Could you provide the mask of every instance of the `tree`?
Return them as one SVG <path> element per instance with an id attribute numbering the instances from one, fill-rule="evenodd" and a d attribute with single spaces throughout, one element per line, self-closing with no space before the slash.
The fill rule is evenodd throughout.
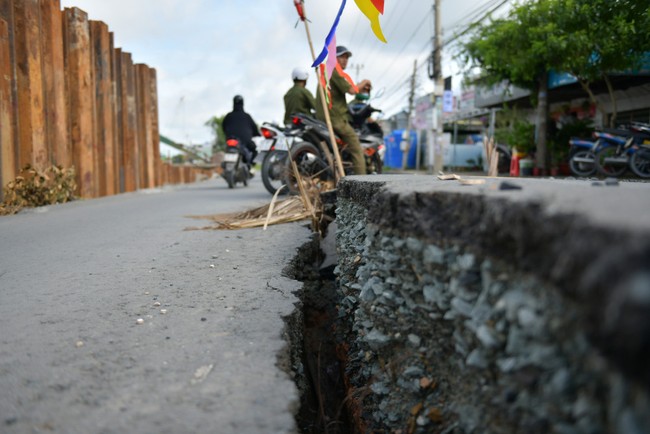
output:
<path id="1" fill-rule="evenodd" d="M 469 70 L 479 67 L 482 71 L 482 79 L 485 84 L 493 84 L 506 80 L 516 86 L 529 90 L 537 95 L 536 166 L 542 170 L 546 169 L 546 120 L 548 116 L 547 89 L 548 73 L 554 65 L 558 63 L 557 53 L 548 37 L 556 31 L 556 23 L 551 17 L 550 1 L 542 1 L 515 6 L 506 18 L 493 20 L 486 25 L 479 25 L 467 43 L 463 44 L 461 56 Z"/>
<path id="2" fill-rule="evenodd" d="M 639 65 L 645 53 L 650 51 L 650 38 L 648 30 L 650 23 L 650 14 L 647 0 L 539 0 L 515 6 L 506 18 L 493 20 L 487 24 L 478 26 L 468 41 L 461 48 L 461 57 L 469 70 L 479 67 L 482 71 L 482 79 L 488 84 L 505 81 L 529 90 L 537 97 L 537 167 L 546 168 L 546 122 L 548 110 L 546 97 L 547 93 L 548 72 L 552 70 L 571 73 L 580 83 L 594 104 L 603 110 L 590 88 L 594 81 L 605 80 L 614 108 L 616 104 L 609 74 L 635 68 Z"/>
<path id="3" fill-rule="evenodd" d="M 606 120 L 606 113 L 592 91 L 591 86 L 594 82 L 604 80 L 614 110 L 608 124 L 614 125 L 617 113 L 617 105 L 610 77 L 611 73 L 620 73 L 638 68 L 647 52 L 650 51 L 650 38 L 647 30 L 650 23 L 650 14 L 647 0 L 555 0 L 551 2 L 554 11 L 554 15 L 559 31 L 551 37 L 555 38 L 559 53 L 563 53 L 555 67 L 557 70 L 567 72 L 574 75 Z"/>
<path id="4" fill-rule="evenodd" d="M 223 130 L 223 121 L 226 115 L 218 116 L 214 116 L 207 121 L 206 121 L 205 125 L 209 127 L 212 131 L 215 138 L 213 145 L 213 155 L 217 152 L 225 150 L 226 145 L 226 141 L 225 134 Z"/>

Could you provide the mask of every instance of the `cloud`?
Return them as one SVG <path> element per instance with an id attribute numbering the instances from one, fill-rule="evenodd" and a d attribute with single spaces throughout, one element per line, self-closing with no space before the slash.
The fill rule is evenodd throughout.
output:
<path id="1" fill-rule="evenodd" d="M 227 113 L 232 108 L 232 98 L 236 93 L 245 96 L 246 108 L 257 122 L 282 120 L 284 110 L 282 97 L 291 85 L 290 72 L 296 66 L 308 67 L 312 60 L 304 25 L 300 24 L 292 0 L 61 0 L 63 7 L 76 6 L 87 12 L 92 20 L 105 21 L 115 36 L 116 45 L 133 54 L 134 62 L 144 63 L 157 70 L 161 133 L 177 141 L 202 143 L 211 139 L 211 131 L 203 125 L 210 117 Z M 425 59 L 430 50 L 433 25 L 430 2 L 387 0 L 385 14 L 379 19 L 389 44 L 382 44 L 371 34 L 369 22 L 357 8 L 350 0 L 339 26 L 338 41 L 353 51 L 352 65 L 363 65 L 359 75 L 372 79 L 376 88 L 397 89 L 392 96 L 375 102 L 389 113 L 398 111 L 406 104 L 405 91 L 398 86 L 411 74 L 414 59 Z M 333 0 L 308 0 L 306 6 L 314 50 L 319 53 L 340 4 Z M 443 3 L 443 26 L 449 28 L 462 17 L 489 0 L 456 0 Z M 433 88 L 424 68 L 419 73 L 423 92 Z M 313 76 L 308 87 L 314 92 L 316 81 Z"/>

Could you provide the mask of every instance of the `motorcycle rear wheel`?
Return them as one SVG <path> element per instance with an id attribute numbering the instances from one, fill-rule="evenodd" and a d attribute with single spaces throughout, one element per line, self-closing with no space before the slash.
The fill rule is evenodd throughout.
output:
<path id="1" fill-rule="evenodd" d="M 370 163 L 369 167 L 367 167 L 367 170 L 368 174 L 381 174 L 383 170 L 383 163 L 378 153 L 374 153 L 370 159 L 369 163 Z"/>
<path id="2" fill-rule="evenodd" d="M 321 181 L 331 179 L 331 172 L 326 161 L 323 158 L 319 149 L 311 143 L 307 142 L 297 142 L 291 147 L 290 154 L 291 159 L 287 161 L 288 166 L 287 180 L 286 182 L 290 192 L 293 194 L 299 194 L 299 189 L 296 177 L 291 166 L 291 160 L 294 161 L 301 177 L 304 182 L 312 184 L 316 186 L 320 189 L 326 189 Z"/>
<path id="3" fill-rule="evenodd" d="M 650 148 L 645 147 L 641 147 L 630 157 L 630 168 L 634 173 L 636 175 L 641 178 L 648 179 L 650 178 Z"/>
<path id="4" fill-rule="evenodd" d="M 584 177 L 588 177 L 592 175 L 596 172 L 595 161 L 595 156 L 593 152 L 589 150 L 582 150 L 580 151 L 574 152 L 569 161 L 569 167 L 571 171 L 575 176 Z M 593 161 L 591 163 L 576 161 L 575 162 L 574 158 L 586 159 L 590 159 Z"/>
<path id="5" fill-rule="evenodd" d="M 598 151 L 595 155 L 595 165 L 598 172 L 603 175 L 611 177 L 618 177 L 624 174 L 627 169 L 628 165 L 626 164 L 611 164 L 605 161 L 605 159 L 615 157 L 617 156 L 617 147 L 613 146 L 609 146 L 602 149 Z"/>
<path id="6" fill-rule="evenodd" d="M 230 172 L 226 173 L 226 177 L 225 177 L 229 188 L 232 189 L 234 188 L 235 184 L 235 176 L 234 171 L 228 171 Z"/>
<path id="7" fill-rule="evenodd" d="M 287 158 L 288 152 L 284 151 L 270 151 L 263 159 L 261 170 L 261 176 L 264 186 L 270 194 L 274 194 L 280 187 L 286 183 L 287 169 Z M 283 189 L 280 194 L 285 194 L 287 189 Z"/>

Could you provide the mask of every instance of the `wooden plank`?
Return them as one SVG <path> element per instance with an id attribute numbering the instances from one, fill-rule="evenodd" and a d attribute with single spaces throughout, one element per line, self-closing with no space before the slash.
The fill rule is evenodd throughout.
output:
<path id="1" fill-rule="evenodd" d="M 16 110 L 17 102 L 17 86 L 15 66 L 15 45 L 13 0 L 0 0 L 0 17 L 6 24 L 6 40 L 0 49 L 3 53 L 0 57 L 1 78 L 0 86 L 4 95 L 0 104 L 7 104 L 0 115 L 2 126 L 0 133 L 0 154 L 2 155 L 0 163 L 0 187 L 5 185 L 16 177 L 18 170 L 18 119 Z M 0 188 L 0 197 L 4 194 Z"/>
<path id="2" fill-rule="evenodd" d="M 113 100 L 111 90 L 111 70 L 110 41 L 108 27 L 105 23 L 91 20 L 90 25 L 94 79 L 95 119 L 95 141 L 97 145 L 98 179 L 99 195 L 102 196 L 115 194 L 114 140 L 113 131 Z"/>
<path id="3" fill-rule="evenodd" d="M 136 99 L 135 76 L 131 53 L 122 52 L 121 78 L 122 82 L 122 120 L 123 142 L 124 189 L 125 192 L 131 192 L 139 189 L 138 168 L 137 127 Z"/>
<path id="4" fill-rule="evenodd" d="M 91 71 L 90 34 L 88 17 L 86 13 L 77 8 L 65 8 L 64 13 L 64 31 L 66 44 L 64 48 L 67 77 L 67 84 L 69 103 L 69 114 L 70 136 L 74 166 L 76 170 L 80 197 L 89 198 L 98 196 L 95 181 L 95 168 L 93 122 L 93 95 Z"/>
<path id="5" fill-rule="evenodd" d="M 45 140 L 44 90 L 43 86 L 40 23 L 40 9 L 38 0 L 21 0 L 14 3 L 16 65 L 18 97 L 17 101 L 18 105 L 19 167 L 31 165 L 38 170 L 44 170 L 49 164 L 50 160 Z"/>
<path id="6" fill-rule="evenodd" d="M 143 74 L 143 69 L 147 66 L 140 64 L 135 64 L 134 68 L 136 83 L 136 104 L 137 134 L 136 145 L 138 149 L 138 166 L 139 188 L 147 188 L 148 183 L 147 176 L 147 153 L 146 149 L 147 143 L 147 121 L 145 87 L 148 87 L 148 81 L 145 85 Z"/>
<path id="7" fill-rule="evenodd" d="M 114 36 L 112 32 L 109 32 L 109 51 L 110 73 L 110 111 L 111 123 L 110 127 L 112 140 L 107 142 L 107 146 L 111 147 L 111 152 L 113 156 L 113 163 L 112 167 L 113 177 L 113 184 L 112 191 L 116 194 L 120 192 L 120 160 L 119 147 L 118 124 L 118 115 L 117 111 L 119 106 L 116 77 L 116 51 L 114 47 Z"/>
<path id="8" fill-rule="evenodd" d="M 123 89 L 122 74 L 122 50 L 117 47 L 113 53 L 113 68 L 112 72 L 113 88 L 115 99 L 115 127 L 116 149 L 118 192 L 121 193 L 125 192 L 125 175 L 124 164 L 125 160 L 124 151 L 124 140 L 123 117 L 122 109 L 123 105 L 122 93 Z"/>
<path id="9" fill-rule="evenodd" d="M 152 91 L 152 77 L 150 68 L 146 65 L 138 64 L 138 74 L 140 78 L 141 90 L 141 102 L 142 106 L 140 112 L 142 115 L 142 129 L 144 130 L 140 135 L 143 141 L 141 149 L 143 150 L 143 159 L 146 184 L 146 188 L 154 188 L 156 185 L 156 176 L 157 162 L 160 158 L 155 155 L 155 150 L 159 145 L 158 139 L 154 139 L 154 130 L 157 126 L 156 112 L 153 110 Z"/>
<path id="10" fill-rule="evenodd" d="M 161 172 L 162 168 L 161 166 L 162 162 L 160 152 L 159 119 L 157 84 L 157 74 L 155 68 L 149 68 L 150 81 L 150 85 L 149 89 L 150 97 L 151 141 L 150 147 L 153 152 L 153 159 L 154 163 L 153 168 L 154 172 L 153 176 L 154 186 L 159 186 L 163 185 Z"/>
<path id="11" fill-rule="evenodd" d="M 11 60 L 10 52 L 12 47 L 9 35 L 9 24 L 5 20 L 0 18 L 0 126 L 0 202 L 3 198 L 3 191 L 5 186 L 16 177 L 15 126 L 14 117 L 14 102 L 12 89 L 14 75 Z"/>
<path id="12" fill-rule="evenodd" d="M 60 8 L 60 0 L 39 0 L 41 15 L 41 29 L 43 57 L 44 97 L 44 104 L 46 144 L 50 158 L 50 164 L 68 168 L 72 166 L 72 156 L 68 131 L 68 126 L 65 83 L 65 69 L 64 65 L 62 15 Z"/>

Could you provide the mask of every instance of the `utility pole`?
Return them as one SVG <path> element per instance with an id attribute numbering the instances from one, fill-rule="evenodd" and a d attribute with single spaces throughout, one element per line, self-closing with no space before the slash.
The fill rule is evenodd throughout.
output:
<path id="1" fill-rule="evenodd" d="M 414 62 L 413 74 L 411 78 L 410 87 L 409 100 L 409 104 L 407 120 L 407 126 L 403 133 L 401 145 L 400 147 L 403 153 L 402 158 L 402 170 L 405 170 L 407 167 L 408 156 L 410 151 L 411 139 L 411 125 L 413 120 L 414 100 L 415 90 L 416 84 L 417 62 L 417 58 Z"/>
<path id="2" fill-rule="evenodd" d="M 353 64 L 355 65 L 351 65 L 351 68 L 355 70 L 356 82 L 358 83 L 360 80 L 360 70 L 364 68 L 364 65 L 362 64 Z"/>
<path id="3" fill-rule="evenodd" d="M 435 30 L 434 47 L 432 55 L 433 59 L 433 76 L 431 77 L 434 81 L 434 124 L 433 163 L 433 173 L 436 174 L 443 170 L 443 150 L 442 143 L 443 127 L 442 110 L 443 84 L 441 60 L 442 42 L 442 37 L 441 16 L 440 12 L 442 0 L 434 0 L 434 24 Z"/>

